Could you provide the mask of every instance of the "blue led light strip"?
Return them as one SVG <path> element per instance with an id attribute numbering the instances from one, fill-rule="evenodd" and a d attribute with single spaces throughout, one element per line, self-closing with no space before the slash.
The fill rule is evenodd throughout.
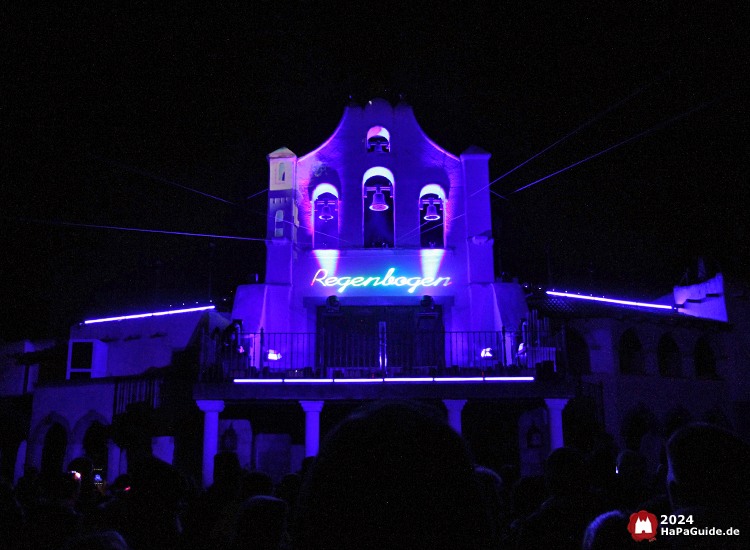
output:
<path id="1" fill-rule="evenodd" d="M 550 291 L 546 291 L 548 295 L 572 298 L 593 301 L 622 305 L 642 307 L 669 310 L 674 310 L 673 306 L 667 305 L 648 303 L 623 300 L 614 299 L 581 295 L 562 292 Z"/>
<path id="2" fill-rule="evenodd" d="M 90 324 L 115 321 L 144 318 L 148 317 L 169 315 L 215 309 L 215 306 L 204 306 L 193 308 L 156 312 L 115 317 L 89 320 L 84 321 L 84 324 Z"/>
<path id="3" fill-rule="evenodd" d="M 348 384 L 353 383 L 441 383 L 490 382 L 532 382 L 536 379 L 531 376 L 505 377 L 490 377 L 463 377 L 445 378 L 439 377 L 409 378 L 380 378 L 360 379 L 354 378 L 348 379 L 344 378 L 308 379 L 297 379 L 293 378 L 287 379 L 243 379 L 239 378 L 233 379 L 234 383 L 243 384 L 267 383 L 284 384 L 293 383 L 297 384 L 344 383 Z"/>

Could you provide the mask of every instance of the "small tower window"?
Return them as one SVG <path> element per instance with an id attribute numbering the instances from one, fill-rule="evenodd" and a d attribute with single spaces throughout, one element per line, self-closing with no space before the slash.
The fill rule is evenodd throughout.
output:
<path id="1" fill-rule="evenodd" d="M 274 236 L 277 237 L 284 237 L 284 211 L 280 209 L 276 211 L 275 217 Z"/>
<path id="2" fill-rule="evenodd" d="M 390 152 L 390 135 L 387 129 L 381 126 L 373 126 L 367 133 L 367 152 Z"/>

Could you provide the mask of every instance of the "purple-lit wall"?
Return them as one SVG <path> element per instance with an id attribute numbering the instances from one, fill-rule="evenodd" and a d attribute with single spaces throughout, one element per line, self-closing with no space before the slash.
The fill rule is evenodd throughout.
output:
<path id="1" fill-rule="evenodd" d="M 121 376 L 139 374 L 151 367 L 162 367 L 170 365 L 173 353 L 184 350 L 203 327 L 210 333 L 217 328 L 223 330 L 230 322 L 225 315 L 212 311 L 198 311 L 133 319 L 76 325 L 71 328 L 70 337 L 71 341 L 86 340 L 96 340 L 106 346 L 106 366 L 96 376 Z"/>
<path id="2" fill-rule="evenodd" d="M 15 356 L 20 354 L 47 349 L 55 345 L 54 340 L 37 342 L 25 341 L 4 344 L 0 346 L 0 397 L 7 396 L 20 395 L 27 391 L 33 391 L 33 386 L 37 380 L 39 365 L 32 365 L 28 367 L 16 362 Z M 23 387 L 26 380 L 26 388 Z"/>
<path id="3" fill-rule="evenodd" d="M 680 306 L 680 312 L 687 315 L 717 320 L 726 322 L 728 320 L 724 292 L 723 275 L 720 273 L 710 279 L 698 284 L 687 286 L 675 286 L 673 290 L 674 302 Z"/>

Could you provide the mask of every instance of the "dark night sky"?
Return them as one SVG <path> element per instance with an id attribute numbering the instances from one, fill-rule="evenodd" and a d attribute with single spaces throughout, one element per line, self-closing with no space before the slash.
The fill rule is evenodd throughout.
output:
<path id="1" fill-rule="evenodd" d="M 748 217 L 747 17 L 741 2 L 714 4 L 662 2 L 606 3 L 513 8 L 485 1 L 482 8 L 457 8 L 460 4 L 350 3 L 341 8 L 330 2 L 244 3 L 244 8 L 189 8 L 173 2 L 112 2 L 4 8 L 2 135 L 3 182 L 1 230 L 3 323 L 0 340 L 64 335 L 71 324 L 93 316 L 130 313 L 207 300 L 209 265 L 213 265 L 213 297 L 226 295 L 264 269 L 264 243 L 31 223 L 40 220 L 262 238 L 265 226 L 265 194 L 246 198 L 268 187 L 266 154 L 285 145 L 301 156 L 323 142 L 334 130 L 350 97 L 361 104 L 378 95 L 395 103 L 403 95 L 429 137 L 457 155 L 473 143 L 491 152 L 490 178 L 498 177 L 635 92 L 639 92 L 595 122 L 492 186 L 509 201 L 493 196 L 496 239 L 504 271 L 525 281 L 546 282 L 548 261 L 555 287 L 650 299 L 669 292 L 701 253 L 730 273 L 745 277 L 750 256 Z M 700 110 L 514 195 L 516 189 L 702 105 Z M 165 183 L 162 178 L 225 199 L 230 205 Z"/>

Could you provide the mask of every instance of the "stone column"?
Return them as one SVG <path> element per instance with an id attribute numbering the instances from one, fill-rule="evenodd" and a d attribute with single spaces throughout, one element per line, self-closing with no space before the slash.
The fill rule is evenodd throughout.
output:
<path id="1" fill-rule="evenodd" d="M 210 486 L 213 482 L 213 474 L 214 458 L 217 452 L 218 446 L 218 435 L 219 413 L 224 410 L 224 402 L 220 400 L 196 400 L 198 406 L 204 413 L 203 463 L 202 474 L 202 480 L 204 488 Z"/>
<path id="2" fill-rule="evenodd" d="M 562 416 L 562 412 L 568 401 L 568 399 L 545 399 L 549 415 L 550 447 L 551 451 L 557 448 L 564 446 Z"/>
<path id="3" fill-rule="evenodd" d="M 324 405 L 324 401 L 299 401 L 305 413 L 305 456 L 316 456 L 319 448 L 320 434 L 320 413 Z"/>
<path id="4" fill-rule="evenodd" d="M 121 454 L 121 449 L 114 443 L 109 441 L 108 446 L 107 484 L 112 484 L 119 475 L 120 474 Z"/>
<path id="5" fill-rule="evenodd" d="M 468 400 L 451 400 L 445 399 L 443 401 L 448 411 L 448 423 L 458 434 L 462 434 L 462 410 L 467 401 Z"/>

